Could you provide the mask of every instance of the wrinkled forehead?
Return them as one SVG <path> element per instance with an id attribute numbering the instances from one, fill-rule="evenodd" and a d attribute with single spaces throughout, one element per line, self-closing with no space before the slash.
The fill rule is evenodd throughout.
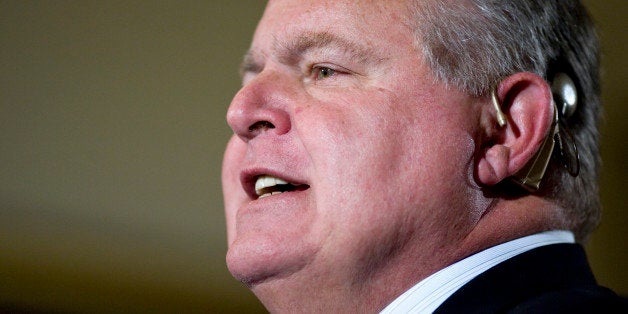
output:
<path id="1" fill-rule="evenodd" d="M 301 33 L 333 33 L 344 37 L 359 38 L 366 44 L 385 38 L 393 38 L 401 33 L 407 34 L 411 30 L 409 18 L 409 10 L 405 0 L 270 0 L 256 30 L 252 45 L 254 49 L 280 44 L 285 37 L 295 36 Z"/>

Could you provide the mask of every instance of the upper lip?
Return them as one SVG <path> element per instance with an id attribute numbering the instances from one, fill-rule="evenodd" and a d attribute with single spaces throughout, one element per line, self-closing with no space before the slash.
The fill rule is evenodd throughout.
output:
<path id="1" fill-rule="evenodd" d="M 268 176 L 277 178 L 296 186 L 309 186 L 304 180 L 295 177 L 281 172 L 269 169 L 259 169 L 249 169 L 241 172 L 240 179 L 243 188 L 246 193 L 250 199 L 255 200 L 259 198 L 256 192 L 255 188 L 255 184 L 258 178 L 262 176 Z"/>

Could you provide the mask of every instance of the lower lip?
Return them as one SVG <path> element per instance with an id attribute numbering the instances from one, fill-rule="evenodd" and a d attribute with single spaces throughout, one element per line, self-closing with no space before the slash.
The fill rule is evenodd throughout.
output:
<path id="1" fill-rule="evenodd" d="M 297 189 L 290 191 L 282 192 L 280 193 L 267 195 L 258 197 L 257 199 L 253 200 L 253 202 L 269 200 L 281 198 L 286 197 L 297 196 L 310 189 L 308 188 L 310 187 L 303 189 Z"/>
<path id="2" fill-rule="evenodd" d="M 264 199 L 270 197 L 277 196 L 289 193 L 296 193 L 308 190 L 309 188 L 309 186 L 305 186 L 301 187 L 297 187 L 294 189 L 293 190 L 279 193 L 277 192 L 272 192 L 277 194 L 266 194 L 263 196 L 258 197 L 256 200 L 259 200 Z"/>
<path id="3" fill-rule="evenodd" d="M 269 196 L 250 201 L 238 209 L 236 216 L 236 220 L 238 233 L 259 232 L 263 230 L 269 231 L 273 229 L 273 225 L 279 227 L 284 228 L 291 224 L 297 224 L 305 218 L 301 215 L 307 215 L 307 198 L 309 189 L 305 190 L 298 190 Z"/>

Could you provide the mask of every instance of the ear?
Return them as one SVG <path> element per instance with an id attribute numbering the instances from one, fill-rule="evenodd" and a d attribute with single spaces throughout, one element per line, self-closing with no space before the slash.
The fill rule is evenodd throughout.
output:
<path id="1" fill-rule="evenodd" d="M 505 126 L 499 128 L 496 116 L 496 111 L 488 98 L 483 109 L 483 115 L 491 117 L 483 121 L 492 121 L 484 125 L 485 138 L 482 144 L 484 148 L 477 157 L 476 175 L 480 184 L 488 186 L 494 185 L 515 174 L 529 162 L 540 148 L 551 128 L 554 111 L 551 88 L 545 80 L 536 74 L 525 72 L 521 72 L 508 77 L 501 82 L 496 89 L 497 98 L 501 105 L 501 109 L 507 117 L 507 122 Z"/>

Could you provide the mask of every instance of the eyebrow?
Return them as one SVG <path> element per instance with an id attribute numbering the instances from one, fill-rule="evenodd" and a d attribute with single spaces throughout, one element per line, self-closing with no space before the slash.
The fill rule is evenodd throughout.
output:
<path id="1" fill-rule="evenodd" d="M 242 78 L 247 73 L 260 73 L 264 66 L 259 60 L 261 59 L 253 50 L 249 50 L 244 56 L 243 60 L 240 66 L 239 73 Z"/>
<path id="2" fill-rule="evenodd" d="M 361 63 L 374 62 L 379 62 L 385 58 L 378 57 L 372 48 L 366 46 L 349 40 L 328 32 L 306 32 L 302 34 L 284 42 L 277 40 L 273 43 L 272 49 L 277 53 L 279 61 L 285 64 L 292 64 L 296 62 L 305 54 L 312 50 L 329 48 L 338 49 L 343 53 L 349 55 L 351 59 Z M 264 66 L 258 53 L 253 50 L 249 50 L 245 55 L 240 68 L 241 75 L 248 73 L 258 73 L 262 71 Z"/>

